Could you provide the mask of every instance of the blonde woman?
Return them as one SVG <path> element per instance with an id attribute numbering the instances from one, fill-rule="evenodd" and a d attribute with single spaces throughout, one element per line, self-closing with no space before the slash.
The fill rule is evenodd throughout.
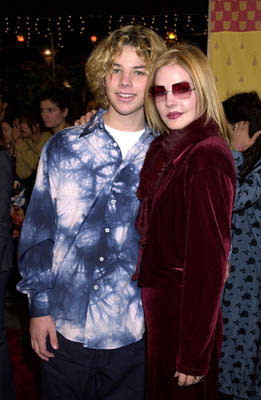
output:
<path id="1" fill-rule="evenodd" d="M 217 367 L 222 335 L 220 299 L 225 279 L 228 254 L 230 249 L 230 232 L 231 216 L 234 197 L 235 175 L 234 163 L 228 144 L 228 133 L 224 115 L 217 93 L 213 76 L 205 56 L 196 46 L 180 44 L 161 55 L 155 64 L 147 84 L 146 108 L 147 118 L 152 129 L 162 134 L 150 145 L 141 174 L 141 181 L 137 193 L 141 203 L 136 225 L 142 236 L 140 253 L 141 261 L 137 266 L 142 294 L 148 336 L 147 363 L 147 399 L 152 400 L 213 400 L 218 398 Z"/>

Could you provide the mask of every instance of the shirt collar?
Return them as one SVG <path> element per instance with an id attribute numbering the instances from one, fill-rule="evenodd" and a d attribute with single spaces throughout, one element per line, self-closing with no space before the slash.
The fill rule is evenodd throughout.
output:
<path id="1" fill-rule="evenodd" d="M 91 118 L 89 122 L 87 123 L 79 137 L 83 137 L 91 133 L 98 128 L 102 129 L 103 131 L 105 130 L 104 123 L 102 116 L 104 114 L 105 110 L 102 108 L 100 108 Z"/>
<path id="2" fill-rule="evenodd" d="M 102 108 L 100 108 L 97 112 L 90 120 L 83 129 L 83 130 L 80 135 L 80 137 L 83 137 L 93 132 L 97 129 L 102 129 L 100 130 L 106 131 L 104 124 L 104 121 L 102 117 L 106 110 Z M 152 129 L 148 126 L 147 122 L 145 126 L 145 131 L 142 136 L 142 141 L 145 140 L 152 135 L 155 137 L 159 135 L 158 134 L 157 132 L 152 132 Z"/>

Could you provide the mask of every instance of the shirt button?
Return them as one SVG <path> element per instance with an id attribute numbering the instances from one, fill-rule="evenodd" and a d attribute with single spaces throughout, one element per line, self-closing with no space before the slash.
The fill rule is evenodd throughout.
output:
<path id="1" fill-rule="evenodd" d="M 94 285 L 94 290 L 98 290 L 99 286 L 98 288 L 98 285 Z"/>
<path id="2" fill-rule="evenodd" d="M 111 204 L 115 204 L 116 202 L 115 198 L 114 200 L 113 198 L 111 201 Z"/>
<path id="3" fill-rule="evenodd" d="M 104 261 L 104 257 L 100 257 L 99 259 L 102 263 Z"/>
<path id="4" fill-rule="evenodd" d="M 115 147 L 117 147 L 118 146 L 116 142 L 114 142 L 113 145 Z"/>
<path id="5" fill-rule="evenodd" d="M 110 229 L 109 228 L 105 228 L 105 232 L 108 233 L 110 232 Z"/>

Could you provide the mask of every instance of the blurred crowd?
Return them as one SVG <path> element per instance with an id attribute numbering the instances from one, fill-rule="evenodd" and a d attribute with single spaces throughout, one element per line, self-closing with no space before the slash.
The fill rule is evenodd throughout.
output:
<path id="1" fill-rule="evenodd" d="M 11 202 L 11 222 L 13 239 L 18 240 L 26 209 L 29 203 L 32 191 L 35 181 L 37 168 L 41 152 L 44 145 L 53 134 L 73 124 L 70 114 L 70 106 L 71 100 L 69 91 L 64 88 L 58 88 L 54 87 L 42 93 L 37 104 L 27 105 L 12 105 L 9 97 L 8 90 L 0 89 L 0 143 L 11 157 L 14 181 Z M 90 100 L 85 107 L 87 112 L 93 109 L 97 106 L 94 100 Z"/>

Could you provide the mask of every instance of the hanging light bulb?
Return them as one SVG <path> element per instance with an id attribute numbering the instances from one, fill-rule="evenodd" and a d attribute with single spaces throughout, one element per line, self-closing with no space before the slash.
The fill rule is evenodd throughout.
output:
<path id="1" fill-rule="evenodd" d="M 98 40 L 98 37 L 96 35 L 92 35 L 90 38 L 91 42 L 94 43 Z"/>
<path id="2" fill-rule="evenodd" d="M 177 36 L 175 32 L 171 31 L 172 32 L 168 32 L 167 35 L 167 40 L 168 40 L 172 41 L 177 39 Z"/>
<path id="3" fill-rule="evenodd" d="M 24 36 L 22 35 L 17 35 L 17 41 L 20 42 L 24 42 L 25 40 Z"/>

